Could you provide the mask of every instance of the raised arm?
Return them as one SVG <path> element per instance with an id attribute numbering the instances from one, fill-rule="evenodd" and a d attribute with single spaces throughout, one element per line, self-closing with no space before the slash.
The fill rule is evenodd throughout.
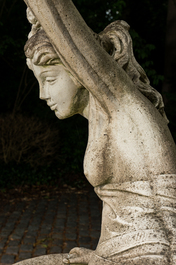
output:
<path id="1" fill-rule="evenodd" d="M 73 4 L 71 0 L 25 0 L 26 3 L 31 9 L 47 34 L 56 50 L 61 60 L 68 69 L 79 81 L 86 88 L 96 97 L 106 111 L 108 110 L 107 104 L 114 104 L 114 100 L 116 101 L 121 98 L 129 87 L 133 88 L 133 83 L 123 70 L 117 64 L 107 52 L 102 48 L 93 35 L 93 34 Z"/>

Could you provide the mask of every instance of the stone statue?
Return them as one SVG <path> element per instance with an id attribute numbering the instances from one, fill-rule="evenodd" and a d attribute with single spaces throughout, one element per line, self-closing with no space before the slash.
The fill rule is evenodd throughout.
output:
<path id="1" fill-rule="evenodd" d="M 28 19 L 32 24 L 32 29 L 25 47 L 25 51 L 28 66 L 34 73 L 40 85 L 40 98 L 44 99 L 60 120 L 78 113 L 89 119 L 89 138 L 84 160 L 84 168 L 85 176 L 92 185 L 103 203 L 101 234 L 98 245 L 95 251 L 79 248 L 72 249 L 69 256 L 59 257 L 57 264 L 71 264 L 108 265 L 112 264 L 125 265 L 172 265 L 176 264 L 176 152 L 175 146 L 167 125 L 168 121 L 164 112 L 164 105 L 160 94 L 150 86 L 149 81 L 144 71 L 134 58 L 132 47 L 132 41 L 128 31 L 130 26 L 124 21 L 116 21 L 109 25 L 99 34 L 95 34 L 86 24 L 70 0 L 25 0 L 28 7 Z M 41 257 L 29 262 L 20 264 L 26 264 L 40 263 Z"/>

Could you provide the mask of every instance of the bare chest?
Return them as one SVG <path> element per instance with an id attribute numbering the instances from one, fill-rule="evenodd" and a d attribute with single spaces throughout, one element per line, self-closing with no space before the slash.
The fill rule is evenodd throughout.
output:
<path id="1" fill-rule="evenodd" d="M 109 138 L 109 134 L 108 136 L 106 130 L 104 130 L 98 138 L 96 138 L 92 135 L 89 136 L 89 140 L 84 160 L 84 172 L 86 177 L 93 187 L 98 186 L 103 184 L 108 181 L 109 178 L 111 178 L 111 174 L 112 168 L 110 169 L 109 163 L 110 165 L 112 161 L 111 152 L 111 148 Z"/>

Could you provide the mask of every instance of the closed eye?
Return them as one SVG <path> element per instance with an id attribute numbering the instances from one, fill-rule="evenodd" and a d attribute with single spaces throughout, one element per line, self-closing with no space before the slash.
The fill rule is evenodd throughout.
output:
<path id="1" fill-rule="evenodd" d="M 56 82 L 56 78 L 48 77 L 46 78 L 46 82 L 47 82 L 51 85 L 52 85 Z"/>

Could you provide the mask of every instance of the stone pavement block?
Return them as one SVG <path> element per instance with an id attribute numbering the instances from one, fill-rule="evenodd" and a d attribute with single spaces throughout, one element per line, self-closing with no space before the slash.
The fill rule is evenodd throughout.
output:
<path id="1" fill-rule="evenodd" d="M 10 254 L 17 255 L 18 254 L 18 250 L 19 250 L 18 246 L 8 246 L 6 250 L 6 254 Z"/>
<path id="2" fill-rule="evenodd" d="M 13 240 L 17 240 L 21 239 L 23 235 L 19 234 L 15 234 L 15 233 L 11 235 L 11 237 Z"/>
<path id="3" fill-rule="evenodd" d="M 73 207 L 74 208 L 70 207 L 69 206 L 68 217 L 68 218 L 75 219 L 77 219 L 77 209 Z"/>
<path id="4" fill-rule="evenodd" d="M 61 212 L 65 212 L 66 211 L 67 203 L 68 205 L 68 200 L 61 200 L 59 203 L 58 211 Z"/>
<path id="5" fill-rule="evenodd" d="M 66 239 L 69 240 L 76 240 L 77 236 L 76 231 L 71 231 L 67 230 L 65 234 Z"/>
<path id="6" fill-rule="evenodd" d="M 27 219 L 28 221 L 31 217 L 33 212 L 33 209 L 29 209 L 29 207 L 24 213 L 21 218 L 20 223 L 20 224 L 24 224 L 25 226 Z"/>
<path id="7" fill-rule="evenodd" d="M 32 258 L 32 253 L 28 252 L 20 252 L 18 257 L 18 261 L 24 260 L 27 259 Z"/>
<path id="8" fill-rule="evenodd" d="M 39 231 L 28 231 L 26 235 L 28 237 L 36 237 L 38 232 Z"/>
<path id="9" fill-rule="evenodd" d="M 73 219 L 71 219 L 67 220 L 67 224 L 66 222 L 67 227 L 77 227 L 77 221 Z"/>
<path id="10" fill-rule="evenodd" d="M 64 218 L 57 218 L 55 222 L 54 227 L 64 227 L 65 225 L 65 223 L 66 219 Z"/>
<path id="11" fill-rule="evenodd" d="M 37 242 L 46 242 L 44 241 L 48 240 L 48 235 L 42 235 L 40 234 L 37 238 Z"/>
<path id="12" fill-rule="evenodd" d="M 24 232 L 25 232 L 25 228 L 16 228 L 14 232 L 14 234 L 17 234 L 23 236 Z"/>
<path id="13" fill-rule="evenodd" d="M 66 211 L 59 211 L 58 209 L 57 218 L 65 218 L 66 216 Z"/>
<path id="14" fill-rule="evenodd" d="M 45 212 L 44 210 L 42 213 L 40 213 L 37 211 L 36 210 L 33 214 L 33 216 L 32 223 L 30 224 L 35 225 L 39 225 L 43 216 Z"/>
<path id="15" fill-rule="evenodd" d="M 9 230 L 3 230 L 5 229 L 1 230 L 1 238 L 7 238 L 10 234 L 11 231 Z"/>
<path id="16" fill-rule="evenodd" d="M 48 205 L 47 214 L 51 214 L 52 216 L 53 212 L 54 214 L 58 206 L 58 202 L 56 199 L 55 201 L 51 200 L 52 201 L 48 201 Z"/>
<path id="17" fill-rule="evenodd" d="M 87 201 L 83 200 L 79 202 L 79 211 L 81 212 L 87 210 L 88 205 L 88 201 L 86 200 Z"/>
<path id="18" fill-rule="evenodd" d="M 82 210 L 80 207 L 79 212 L 79 217 L 82 216 L 86 216 L 84 215 L 90 216 L 88 214 L 88 210 L 84 207 Z"/>
<path id="19" fill-rule="evenodd" d="M 91 226 L 90 224 L 90 220 L 88 223 L 84 224 L 79 224 L 78 228 L 79 226 L 79 230 L 89 230 Z"/>
<path id="20" fill-rule="evenodd" d="M 51 226 L 50 228 L 48 227 L 44 228 L 44 227 L 40 230 L 40 234 L 45 235 L 47 235 L 51 232 L 52 228 Z"/>
<path id="21" fill-rule="evenodd" d="M 46 248 L 41 248 L 43 247 L 38 246 L 35 251 L 34 253 L 34 257 L 35 256 L 45 255 L 46 253 Z"/>
<path id="22" fill-rule="evenodd" d="M 23 239 L 23 243 L 26 244 L 34 244 L 36 240 L 35 237 L 26 237 Z"/>
<path id="23" fill-rule="evenodd" d="M 37 212 L 35 212 L 35 215 L 32 221 L 31 225 L 33 226 L 37 226 L 41 223 L 42 217 L 44 213 L 44 212 L 41 214 L 40 214 Z"/>
<path id="24" fill-rule="evenodd" d="M 96 205 L 91 205 L 90 212 L 92 216 L 100 216 L 101 212 L 99 207 L 98 204 Z"/>
<path id="25" fill-rule="evenodd" d="M 29 223 L 31 224 L 26 227 L 31 227 L 31 229 L 36 227 L 40 227 L 39 226 L 41 222 L 42 221 L 38 221 L 37 219 L 37 221 L 33 219 L 32 222 L 33 223 Z"/>
<path id="26" fill-rule="evenodd" d="M 46 215 L 44 219 L 44 223 L 48 224 L 46 225 L 52 224 L 54 217 L 54 215 L 50 216 L 52 215 Z"/>
<path id="27" fill-rule="evenodd" d="M 13 212 L 10 217 L 10 219 L 15 218 L 17 219 L 21 214 L 21 211 L 13 211 Z M 18 205 L 17 206 L 18 208 Z"/>
<path id="28" fill-rule="evenodd" d="M 5 254 L 1 257 L 0 262 L 2 263 L 13 264 L 15 260 L 15 256 L 13 255 L 9 255 Z"/>
<path id="29" fill-rule="evenodd" d="M 20 240 L 11 240 L 8 245 L 9 246 L 18 246 L 20 244 Z"/>
<path id="30" fill-rule="evenodd" d="M 64 229 L 65 231 L 65 226 L 63 227 L 54 227 L 52 231 L 53 236 L 56 232 L 57 235 L 57 233 L 61 234 L 59 233 L 63 234 Z"/>
<path id="31" fill-rule="evenodd" d="M 43 218 L 42 226 L 45 225 L 49 227 L 51 227 L 53 223 L 54 217 L 55 217 L 54 214 L 51 218 L 51 216 L 45 216 L 44 220 Z"/>
<path id="32" fill-rule="evenodd" d="M 20 251 L 27 252 L 32 252 L 33 248 L 33 245 L 28 245 L 22 244 L 20 248 Z"/>
<path id="33" fill-rule="evenodd" d="M 62 239 L 63 237 L 63 232 L 58 232 L 58 233 L 54 231 L 53 235 L 52 236 L 53 239 Z"/>
<path id="34" fill-rule="evenodd" d="M 99 238 L 100 236 L 100 230 L 91 230 L 90 233 L 91 237 L 95 238 Z"/>
<path id="35" fill-rule="evenodd" d="M 89 216 L 87 215 L 82 215 L 84 216 L 80 216 L 79 219 L 79 224 L 83 225 L 89 223 Z"/>
<path id="36" fill-rule="evenodd" d="M 92 248 L 93 250 L 96 249 L 99 239 L 100 238 L 95 238 L 93 239 L 92 240 Z"/>
<path id="37" fill-rule="evenodd" d="M 92 227 L 91 225 L 92 230 L 95 230 L 100 231 L 101 227 L 101 224 L 99 222 L 95 221 L 93 222 L 92 223 Z"/>
<path id="38" fill-rule="evenodd" d="M 62 251 L 62 250 L 61 246 L 52 246 L 49 251 L 50 255 L 51 254 L 61 253 Z"/>
<path id="39" fill-rule="evenodd" d="M 91 237 L 79 237 L 79 243 L 81 246 L 85 244 L 88 245 L 86 244 L 91 244 Z"/>
<path id="40" fill-rule="evenodd" d="M 6 229 L 10 230 L 13 230 L 15 225 L 13 222 L 9 223 L 7 222 L 4 228 L 4 230 L 8 230 Z"/>
<path id="41" fill-rule="evenodd" d="M 63 253 L 68 253 L 72 248 L 77 247 L 78 247 L 77 243 L 74 241 L 69 241 L 65 242 L 64 246 Z"/>
<path id="42" fill-rule="evenodd" d="M 52 245 L 61 246 L 62 246 L 63 242 L 63 240 L 59 239 L 52 239 Z"/>
<path id="43" fill-rule="evenodd" d="M 38 220 L 40 220 L 40 217 L 41 219 L 46 210 L 46 207 L 41 206 L 43 207 L 38 206 L 37 210 L 34 212 Z"/>
<path id="44" fill-rule="evenodd" d="M 99 225 L 100 227 L 101 223 L 101 216 L 99 215 L 93 215 L 95 216 L 91 216 L 91 222 L 97 224 L 95 225 Z"/>
<path id="45" fill-rule="evenodd" d="M 0 249 L 4 249 L 3 248 L 7 240 L 5 239 L 1 239 L 0 242 Z"/>
<path id="46" fill-rule="evenodd" d="M 27 232 L 28 233 L 26 233 L 24 238 L 31 238 L 35 239 L 36 237 L 36 233 L 34 236 Z"/>
<path id="47" fill-rule="evenodd" d="M 68 205 L 68 207 L 72 210 L 70 211 L 74 213 L 75 212 L 76 212 L 78 201 L 76 197 L 72 198 L 70 196 L 70 199 Z"/>
<path id="48" fill-rule="evenodd" d="M 0 214 L 0 224 L 2 224 L 5 220 L 6 217 L 5 216 L 1 216 Z"/>
<path id="49" fill-rule="evenodd" d="M 73 226 L 66 226 L 66 232 L 71 233 L 76 233 L 77 231 L 77 227 Z"/>
<path id="50" fill-rule="evenodd" d="M 21 220 L 19 224 L 17 226 L 18 229 L 24 229 L 28 226 L 28 222 L 27 221 L 25 221 L 30 219 L 25 219 L 27 220 L 23 221 Z"/>
<path id="51" fill-rule="evenodd" d="M 90 232 L 88 227 L 87 229 L 86 225 L 84 229 L 84 227 L 82 228 L 79 227 L 79 236 L 82 237 L 90 236 Z"/>
<path id="52" fill-rule="evenodd" d="M 33 224 L 29 225 L 27 229 L 29 233 L 30 232 L 34 232 L 35 230 L 35 232 L 38 231 L 38 224 L 36 225 L 31 225 Z"/>
<path id="53" fill-rule="evenodd" d="M 12 213 L 9 218 L 8 221 L 10 223 L 15 223 L 18 219 L 21 214 L 17 214 L 16 212 L 16 214 Z"/>

